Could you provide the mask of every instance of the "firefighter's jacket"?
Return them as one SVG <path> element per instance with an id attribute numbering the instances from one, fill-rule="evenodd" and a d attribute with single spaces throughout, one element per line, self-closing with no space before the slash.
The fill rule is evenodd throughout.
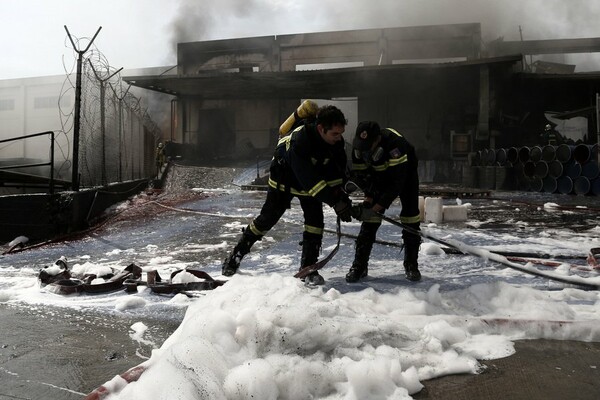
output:
<path id="1" fill-rule="evenodd" d="M 553 130 L 550 130 L 545 132 L 541 135 L 543 144 L 546 145 L 550 145 L 557 146 L 563 143 L 564 142 L 562 137 L 557 131 Z"/>
<path id="2" fill-rule="evenodd" d="M 324 203 L 333 206 L 340 198 L 342 194 L 341 187 L 347 181 L 346 168 L 347 160 L 345 149 L 344 140 L 339 141 L 332 145 L 325 142 L 321 137 L 314 123 L 310 123 L 298 127 L 288 135 L 279 139 L 271 165 L 270 170 L 269 186 L 276 190 L 287 192 L 297 196 L 312 196 Z"/>
<path id="3" fill-rule="evenodd" d="M 374 202 L 387 209 L 400 194 L 404 187 L 404 183 L 412 169 L 416 169 L 417 163 L 414 147 L 398 132 L 391 128 L 381 129 L 381 139 L 377 149 L 371 153 L 376 154 L 379 149 L 380 157 L 375 160 L 371 157 L 366 160 L 353 151 L 352 156 L 352 172 L 351 176 L 364 191 L 365 196 L 374 198 Z"/>

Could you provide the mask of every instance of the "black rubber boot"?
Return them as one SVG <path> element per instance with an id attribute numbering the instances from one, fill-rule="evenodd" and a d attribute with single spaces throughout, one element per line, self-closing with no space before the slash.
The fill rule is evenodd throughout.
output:
<path id="1" fill-rule="evenodd" d="M 234 275 L 237 271 L 240 265 L 242 258 L 249 252 L 251 247 L 256 241 L 261 239 L 261 236 L 256 235 L 251 231 L 249 227 L 243 229 L 243 233 L 240 239 L 230 255 L 224 260 L 222 267 L 222 274 L 225 276 L 230 276 Z"/>
<path id="2" fill-rule="evenodd" d="M 357 282 L 368 275 L 368 263 L 374 240 L 374 235 L 362 228 L 358 236 L 355 244 L 356 248 L 354 261 L 349 271 L 346 275 L 346 281 L 349 283 L 353 283 Z"/>
<path id="3" fill-rule="evenodd" d="M 346 275 L 346 278 L 345 278 L 348 283 L 353 283 L 357 282 L 368 275 L 368 267 L 366 266 L 361 266 L 354 264 L 353 264 L 349 271 Z"/>
<path id="4" fill-rule="evenodd" d="M 321 246 L 321 238 L 311 234 L 305 233 L 302 243 L 302 248 L 301 263 L 300 270 L 305 267 L 315 264 L 318 260 Z M 325 282 L 324 278 L 316 270 L 302 280 L 311 285 L 323 285 Z"/>
<path id="5" fill-rule="evenodd" d="M 405 244 L 404 266 L 407 279 L 411 281 L 419 281 L 421 278 L 421 274 L 418 268 L 418 255 L 420 243 L 410 241 Z"/>

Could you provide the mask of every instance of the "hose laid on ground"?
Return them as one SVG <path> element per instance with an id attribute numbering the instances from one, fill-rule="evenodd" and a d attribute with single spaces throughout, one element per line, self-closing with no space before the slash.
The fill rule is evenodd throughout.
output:
<path id="1" fill-rule="evenodd" d="M 494 251 L 494 253 L 504 256 L 510 259 L 511 257 L 520 258 L 542 259 L 546 259 L 536 263 L 542 264 L 542 261 L 546 261 L 548 259 L 586 259 L 590 256 L 566 255 L 554 255 L 546 253 L 513 252 L 509 251 Z M 381 239 L 377 239 L 373 242 L 382 245 L 397 247 L 401 248 L 404 246 L 400 243 L 382 240 Z M 444 247 L 439 247 L 445 254 L 458 255 L 464 255 L 464 253 L 454 248 Z M 342 232 L 341 235 L 352 239 L 357 239 L 357 235 Z M 553 261 L 549 261 L 543 265 L 551 266 L 556 266 Z M 336 234 L 335 230 L 324 229 L 324 232 Z M 515 262 L 519 260 L 511 260 Z"/>
<path id="2" fill-rule="evenodd" d="M 318 270 L 325 266 L 335 255 L 339 249 L 342 234 L 341 231 L 341 224 L 340 219 L 338 216 L 336 223 L 337 244 L 336 245 L 329 255 L 314 264 L 304 267 L 298 272 L 293 276 L 296 278 L 304 278 L 309 275 L 309 274 Z M 196 214 L 209 216 L 231 218 L 239 219 L 246 217 L 236 216 L 232 216 L 220 214 L 209 213 L 186 209 L 176 208 L 164 205 L 158 202 L 152 201 L 156 204 L 162 207 L 177 211 L 192 213 Z"/>
<path id="3" fill-rule="evenodd" d="M 586 256 L 566 256 L 535 253 L 513 252 L 505 252 L 497 251 L 492 253 L 506 258 L 508 261 L 525 262 L 553 267 L 556 267 L 564 263 L 547 260 L 538 260 L 543 258 L 568 259 L 586 259 Z M 338 220 L 336 231 L 325 229 L 324 232 L 335 233 L 338 237 L 337 247 L 325 258 L 314 265 L 304 268 L 302 272 L 297 273 L 295 276 L 301 278 L 323 267 L 337 252 L 339 245 L 341 236 L 357 239 L 355 235 L 340 232 L 340 225 Z M 446 254 L 465 254 L 464 252 L 447 242 L 425 234 L 422 231 L 416 230 L 386 216 L 382 216 L 383 219 L 395 225 L 400 224 L 401 227 L 412 233 L 446 246 L 441 248 Z M 177 211 L 209 216 L 239 219 L 244 217 L 202 212 L 198 211 L 167 206 L 155 201 L 152 202 L 162 207 Z M 402 248 L 402 244 L 387 241 L 377 240 L 375 242 L 380 244 L 398 247 Z M 568 264 L 572 267 L 580 270 L 591 271 L 593 268 L 587 268 L 577 265 Z M 483 248 L 482 251 L 488 251 Z"/>
<path id="4" fill-rule="evenodd" d="M 494 261 L 521 272 L 545 278 L 559 282 L 575 285 L 596 290 L 600 289 L 600 278 L 586 278 L 576 275 L 570 276 L 566 276 L 551 272 L 547 272 L 541 271 L 529 266 L 529 264 L 521 265 L 511 261 L 499 254 L 484 249 L 480 249 L 455 240 L 448 241 L 437 238 L 421 230 L 415 229 L 400 222 L 388 217 L 381 213 L 377 213 L 383 220 L 393 225 L 400 227 L 410 233 L 457 250 L 465 254 L 469 254 Z M 345 186 L 345 192 L 351 193 L 358 189 L 364 191 L 354 182 L 348 181 Z M 598 282 L 591 282 L 593 280 Z"/>
<path id="5" fill-rule="evenodd" d="M 383 220 L 394 225 L 401 227 L 411 233 L 433 241 L 444 246 L 443 251 L 448 254 L 469 254 L 488 259 L 498 258 L 493 260 L 519 271 L 565 283 L 569 283 L 596 289 L 600 288 L 600 284 L 594 284 L 564 276 L 537 270 L 533 268 L 528 268 L 515 263 L 517 261 L 535 264 L 540 264 L 554 267 L 561 264 L 550 261 L 527 259 L 528 258 L 585 258 L 587 257 L 555 256 L 545 254 L 514 252 L 494 252 L 484 249 L 479 249 L 473 248 L 469 251 L 464 250 L 472 247 L 458 241 L 458 245 L 437 238 L 420 230 L 417 230 L 382 214 L 380 214 Z M 351 237 L 356 238 L 356 236 L 340 232 L 339 219 L 336 232 L 338 236 L 338 244 L 332 253 L 324 259 L 312 266 L 304 268 L 301 276 L 297 273 L 298 277 L 303 277 L 323 267 L 337 252 L 341 236 Z M 209 213 L 167 206 L 155 201 L 152 202 L 158 205 L 172 210 L 209 216 L 239 219 L 244 217 L 238 216 L 232 216 L 221 214 Z M 377 243 L 402 247 L 402 245 L 395 243 L 376 240 Z M 486 256 L 478 254 L 484 252 L 490 255 Z M 578 269 L 582 269 L 581 266 L 572 265 Z M 330 230 L 324 229 L 325 232 L 334 233 Z M 325 261 L 322 265 L 318 265 L 321 261 Z M 587 278 L 580 278 L 584 280 Z"/>
<path id="6" fill-rule="evenodd" d="M 448 247 L 453 248 L 463 253 L 472 255 L 491 260 L 504 265 L 512 269 L 529 274 L 560 282 L 597 290 L 600 289 L 600 278 L 585 278 L 577 275 L 567 276 L 562 275 L 551 272 L 545 272 L 526 265 L 525 266 L 512 262 L 502 255 L 486 250 L 467 245 L 456 240 L 446 241 L 432 236 L 422 231 L 414 229 L 398 221 L 392 219 L 382 214 L 379 214 L 384 221 L 402 228 L 411 233 L 441 244 Z M 592 279 L 598 282 L 591 282 Z"/>
<path id="7" fill-rule="evenodd" d="M 341 226 L 340 217 L 337 217 L 336 226 L 337 240 L 337 244 L 327 257 L 323 258 L 322 260 L 318 261 L 314 264 L 307 266 L 303 267 L 299 272 L 294 275 L 295 278 L 303 278 L 316 271 L 322 268 L 328 262 L 333 258 L 339 249 L 341 237 L 342 236 L 341 231 Z"/>

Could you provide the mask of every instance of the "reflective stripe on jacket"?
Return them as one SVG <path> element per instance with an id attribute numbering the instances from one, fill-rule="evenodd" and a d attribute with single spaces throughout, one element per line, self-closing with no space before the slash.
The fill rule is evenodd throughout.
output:
<path id="1" fill-rule="evenodd" d="M 346 180 L 346 165 L 347 159 L 343 140 L 331 145 L 327 144 L 321 137 L 314 123 L 298 126 L 291 134 L 279 139 L 271 167 L 271 176 L 269 180 L 269 187 L 284 191 L 288 190 L 293 194 L 299 196 L 312 196 L 333 207 L 339 196 L 335 188 L 341 186 Z"/>
<path id="2" fill-rule="evenodd" d="M 388 208 L 394 200 L 399 195 L 406 177 L 406 172 L 408 168 L 416 167 L 416 157 L 414 148 L 397 130 L 390 128 L 381 129 L 381 139 L 378 146 L 384 149 L 380 160 L 365 160 L 358 158 L 356 154 L 352 153 L 352 167 L 353 179 L 359 180 L 359 185 L 362 184 L 365 195 L 376 198 L 376 201 L 383 207 Z"/>

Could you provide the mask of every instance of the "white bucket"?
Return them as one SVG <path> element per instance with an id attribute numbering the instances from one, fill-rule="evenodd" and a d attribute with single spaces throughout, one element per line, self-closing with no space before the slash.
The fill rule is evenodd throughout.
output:
<path id="1" fill-rule="evenodd" d="M 427 197 L 424 201 L 424 221 L 438 224 L 443 221 L 443 199 L 438 197 Z"/>
<path id="2" fill-rule="evenodd" d="M 420 216 L 420 221 L 424 221 L 425 208 L 424 203 L 425 203 L 425 199 L 424 196 L 419 196 L 418 199 L 418 204 Z"/>
<path id="3" fill-rule="evenodd" d="M 462 221 L 467 221 L 467 207 L 462 205 L 449 205 L 447 206 L 443 206 L 443 222 Z"/>

